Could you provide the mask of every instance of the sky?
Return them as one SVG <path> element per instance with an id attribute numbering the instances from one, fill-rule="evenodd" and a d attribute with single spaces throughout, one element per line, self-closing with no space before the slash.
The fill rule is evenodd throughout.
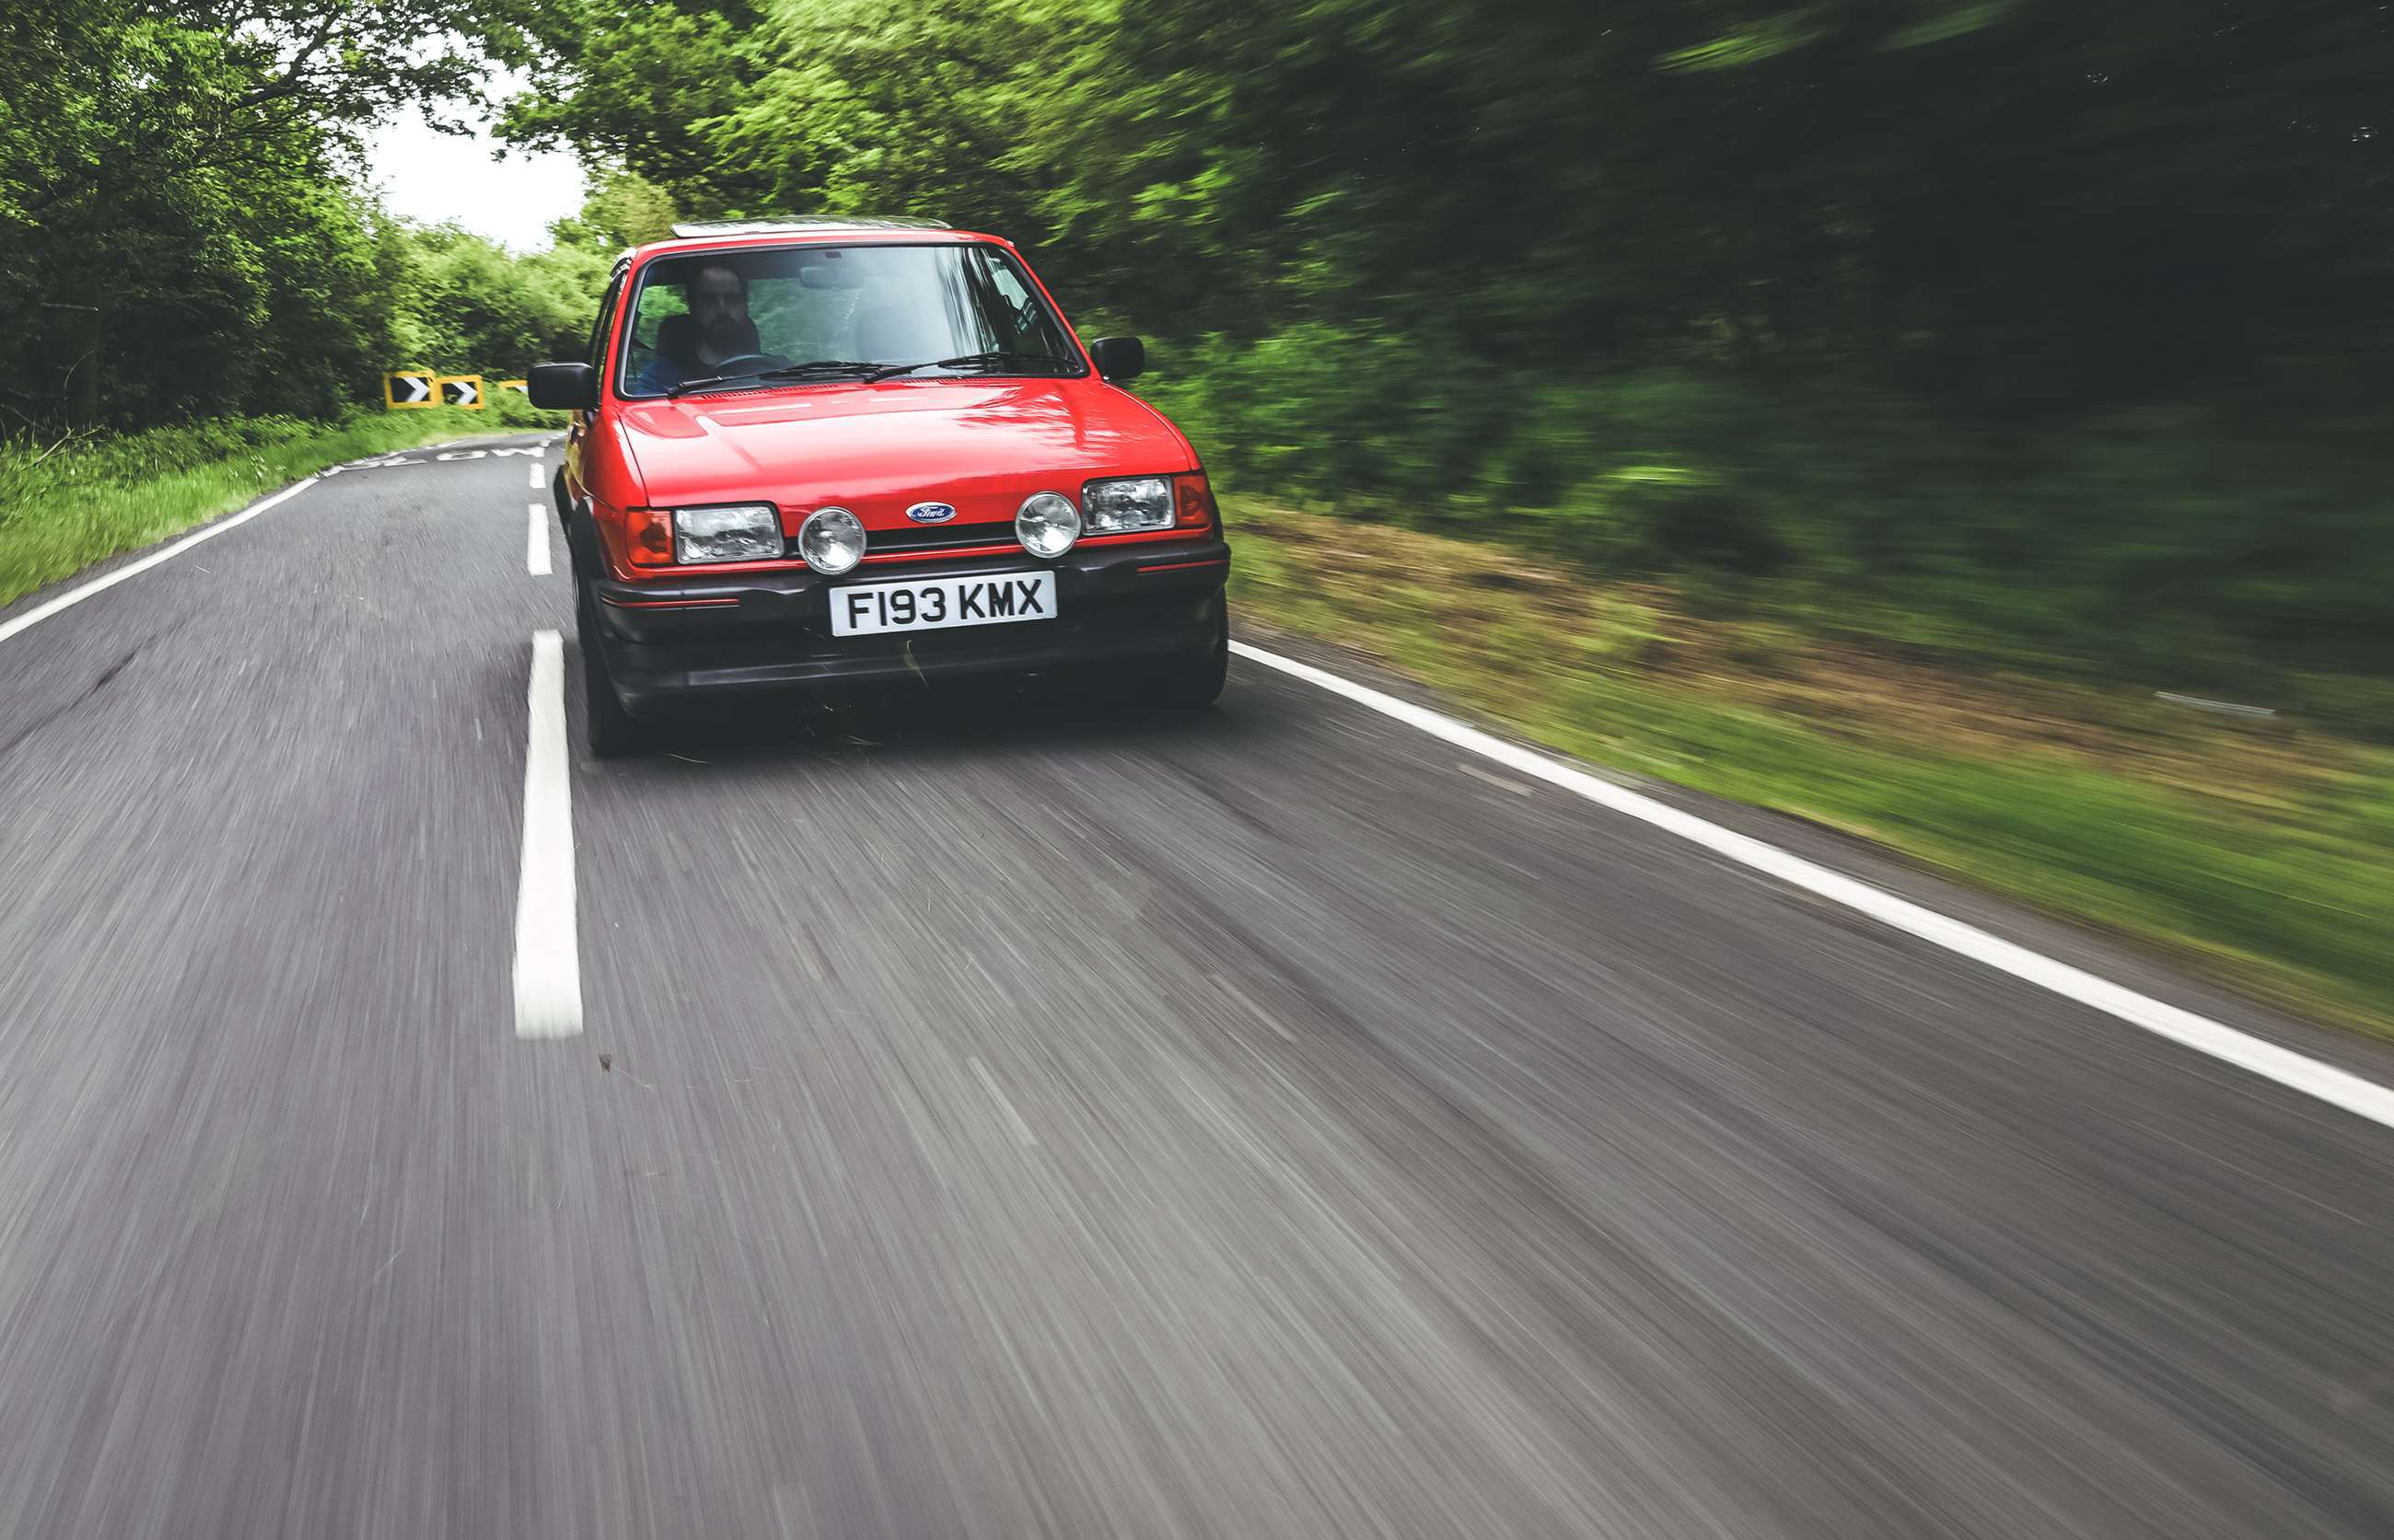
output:
<path id="1" fill-rule="evenodd" d="M 580 167 L 571 154 L 510 152 L 504 162 L 491 158 L 495 143 L 485 131 L 467 138 L 434 133 L 420 111 L 412 110 L 375 132 L 367 147 L 371 178 L 381 187 L 386 203 L 394 213 L 427 223 L 452 220 L 522 253 L 547 246 L 546 225 L 581 208 L 584 187 Z M 520 84 L 503 77 L 494 84 L 493 96 L 502 99 Z"/>

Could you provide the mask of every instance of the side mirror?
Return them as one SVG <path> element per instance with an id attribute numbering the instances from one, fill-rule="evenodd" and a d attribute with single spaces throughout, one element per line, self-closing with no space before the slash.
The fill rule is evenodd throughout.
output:
<path id="1" fill-rule="evenodd" d="M 1101 377 L 1110 382 L 1119 384 L 1136 377 L 1144 371 L 1145 354 L 1142 340 L 1134 336 L 1099 338 L 1089 344 L 1089 350 Z"/>
<path id="2" fill-rule="evenodd" d="M 559 411 L 595 411 L 598 405 L 598 385 L 596 369 L 586 362 L 551 362 L 532 366 L 526 381 L 528 399 L 534 408 Z"/>

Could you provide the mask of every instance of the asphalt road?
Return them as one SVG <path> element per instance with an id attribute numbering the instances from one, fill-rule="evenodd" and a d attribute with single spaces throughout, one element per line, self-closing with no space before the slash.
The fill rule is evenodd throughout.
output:
<path id="1" fill-rule="evenodd" d="M 355 469 L 0 643 L 0 1525 L 7 1537 L 966 1536 L 2381 1536 L 2394 1533 L 2394 1131 L 1951 954 L 1243 659 L 1217 711 L 1177 723 L 992 689 L 836 724 L 752 720 L 651 760 L 569 765 L 582 1034 L 520 1038 L 513 985 L 533 632 L 563 633 L 570 722 L 580 718 L 566 576 L 527 573 L 527 451 Z M 2103 972 L 2393 1083 L 2394 1064 L 1794 828 L 1727 810 L 1719 816 Z"/>

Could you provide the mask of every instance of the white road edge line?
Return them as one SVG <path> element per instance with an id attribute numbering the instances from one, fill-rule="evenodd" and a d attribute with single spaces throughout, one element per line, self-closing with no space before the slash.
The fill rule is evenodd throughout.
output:
<path id="1" fill-rule="evenodd" d="M 1235 640 L 1233 653 L 1320 687 L 1454 746 L 1573 793 L 1954 953 L 2388 1128 L 2394 1128 L 2394 1090 L 2308 1057 L 2100 978 L 1638 793 L 1480 731 L 1460 722 L 1316 668 Z"/>
<path id="2" fill-rule="evenodd" d="M 553 1038 L 578 1036 L 583 1029 L 575 900 L 575 881 L 565 725 L 562 647 L 559 632 L 543 629 L 533 633 L 528 699 L 529 712 L 514 967 L 515 1028 L 518 1038 Z"/>
<path id="3" fill-rule="evenodd" d="M 528 572 L 533 576 L 546 576 L 551 574 L 551 557 L 546 511 L 541 503 L 535 502 L 528 504 L 529 512 L 527 559 Z"/>
<path id="4" fill-rule="evenodd" d="M 190 548 L 237 527 L 292 498 L 321 478 L 312 476 L 203 528 L 177 542 L 121 567 L 91 581 L 46 601 L 0 623 L 1 643 L 44 620 L 176 556 Z"/>

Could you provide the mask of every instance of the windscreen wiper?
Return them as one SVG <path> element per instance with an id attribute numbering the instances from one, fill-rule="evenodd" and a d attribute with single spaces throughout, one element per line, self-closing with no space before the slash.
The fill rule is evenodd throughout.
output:
<path id="1" fill-rule="evenodd" d="M 1010 350 L 993 350 L 940 359 L 879 367 L 865 378 L 870 383 L 926 369 L 941 368 L 966 369 L 974 368 L 998 369 L 1018 368 L 1027 365 L 1043 366 L 1044 372 L 1054 372 L 1070 367 L 1070 360 L 1047 355 L 1031 355 Z"/>
<path id="2" fill-rule="evenodd" d="M 829 359 L 820 359 L 760 371 L 705 376 L 681 382 L 668 388 L 665 394 L 669 397 L 677 397 L 690 391 L 723 385 L 753 380 L 775 381 L 802 379 L 841 374 L 862 374 L 871 376 L 880 366 L 871 361 Z"/>

